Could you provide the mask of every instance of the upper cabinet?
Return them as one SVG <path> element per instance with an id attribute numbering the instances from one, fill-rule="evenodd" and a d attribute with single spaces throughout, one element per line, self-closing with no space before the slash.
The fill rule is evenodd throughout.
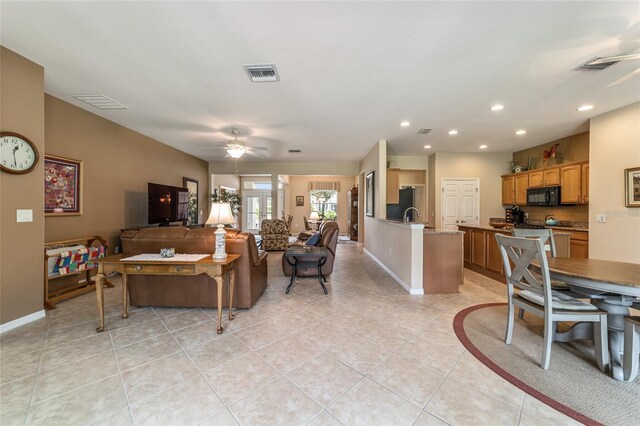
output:
<path id="1" fill-rule="evenodd" d="M 502 205 L 518 205 L 522 206 L 526 205 L 527 188 L 552 186 L 561 185 L 561 204 L 587 204 L 589 200 L 589 162 L 579 162 L 560 166 L 506 175 L 502 176 Z"/>
<path id="2" fill-rule="evenodd" d="M 386 204 L 395 204 L 399 203 L 400 176 L 400 169 L 394 169 L 388 168 L 387 171 L 386 194 Z"/>

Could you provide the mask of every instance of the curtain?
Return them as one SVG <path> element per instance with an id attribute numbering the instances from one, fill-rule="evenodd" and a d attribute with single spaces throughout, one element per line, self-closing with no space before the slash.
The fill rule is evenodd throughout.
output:
<path id="1" fill-rule="evenodd" d="M 309 182 L 308 185 L 308 189 L 309 191 L 318 190 L 327 190 L 340 191 L 340 182 Z"/>

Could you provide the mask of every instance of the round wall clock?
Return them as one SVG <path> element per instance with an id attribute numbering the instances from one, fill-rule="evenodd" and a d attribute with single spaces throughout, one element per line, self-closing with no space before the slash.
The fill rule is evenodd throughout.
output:
<path id="1" fill-rule="evenodd" d="M 39 156 L 36 146 L 27 138 L 19 134 L 10 132 L 0 132 L 0 170 L 8 173 L 17 174 L 23 174 L 32 171 L 38 162 Z"/>

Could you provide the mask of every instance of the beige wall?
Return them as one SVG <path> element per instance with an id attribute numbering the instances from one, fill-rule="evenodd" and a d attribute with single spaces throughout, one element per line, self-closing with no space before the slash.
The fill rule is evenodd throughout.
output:
<path id="1" fill-rule="evenodd" d="M 310 198 L 308 186 L 309 182 L 340 182 L 340 191 L 338 192 L 337 211 L 337 215 L 340 234 L 347 235 L 347 209 L 348 205 L 347 198 L 347 193 L 357 182 L 355 176 L 289 176 L 289 182 L 288 189 L 290 196 L 287 210 L 293 217 L 291 232 L 295 234 L 304 230 L 303 216 L 309 217 L 310 213 Z M 296 196 L 304 196 L 304 206 L 300 207 L 296 206 Z"/>
<path id="2" fill-rule="evenodd" d="M 511 153 L 435 153 L 435 174 L 433 183 L 435 195 L 435 225 L 438 229 L 441 225 L 441 178 L 480 178 L 480 210 L 479 221 L 480 225 L 488 224 L 489 217 L 504 217 L 505 212 L 501 202 L 501 175 L 509 172 L 511 157 Z"/>
<path id="3" fill-rule="evenodd" d="M 589 160 L 589 132 L 584 132 L 542 144 L 525 150 L 519 151 L 513 153 L 513 160 L 522 166 L 527 166 L 528 157 L 535 158 L 535 164 L 533 169 L 541 168 L 546 166 L 546 161 L 543 165 L 543 155 L 545 150 L 549 150 L 555 143 L 559 144 L 557 151 L 557 160 L 551 160 L 549 165 L 552 166 L 556 164 L 566 163 L 576 161 Z"/>
<path id="4" fill-rule="evenodd" d="M 379 245 L 384 243 L 376 233 L 369 231 L 376 225 L 372 222 L 376 219 L 386 219 L 386 168 L 387 146 L 386 140 L 379 140 L 361 161 L 359 166 L 361 179 L 364 179 L 358 187 L 362 189 L 359 193 L 359 210 L 364 214 L 363 221 L 359 221 L 359 243 L 362 243 L 366 249 L 371 250 L 373 246 Z M 374 218 L 365 215 L 366 209 L 366 176 L 373 171 L 374 173 Z"/>
<path id="5" fill-rule="evenodd" d="M 392 162 L 390 168 L 410 169 L 427 170 L 428 168 L 428 155 L 416 156 L 393 156 L 391 155 L 387 157 Z"/>
<path id="6" fill-rule="evenodd" d="M 43 162 L 45 134 L 44 127 L 44 71 L 42 67 L 0 46 L 0 118 L 1 130 L 19 133 L 33 142 L 39 152 L 40 158 L 35 170 L 27 174 L 15 175 L 0 172 L 0 235 L 0 325 L 43 310 L 43 278 L 42 271 L 44 236 L 43 189 L 44 176 Z M 29 209 L 33 211 L 33 223 L 16 223 L 16 209 Z"/>
<path id="7" fill-rule="evenodd" d="M 624 189 L 624 169 L 629 168 L 640 167 L 640 102 L 628 106 L 591 119 L 590 126 L 590 166 L 589 225 L 590 229 L 589 248 L 590 258 L 640 263 L 640 208 L 625 208 Z M 595 223 L 596 214 L 607 214 L 607 223 Z"/>
<path id="8" fill-rule="evenodd" d="M 209 195 L 208 163 L 187 154 L 51 96 L 45 95 L 45 116 L 46 153 L 84 161 L 84 214 L 80 216 L 47 217 L 45 223 L 45 237 L 47 242 L 97 235 L 107 238 L 112 249 L 119 241 L 120 229 L 147 225 L 147 182 L 181 186 L 185 176 L 199 181 L 199 197 L 200 223 L 205 222 L 208 212 Z"/>

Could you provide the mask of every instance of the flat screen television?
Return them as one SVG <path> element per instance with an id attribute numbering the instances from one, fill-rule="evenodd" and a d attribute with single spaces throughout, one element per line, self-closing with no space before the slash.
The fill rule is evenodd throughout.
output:
<path id="1" fill-rule="evenodd" d="M 182 222 L 186 225 L 188 215 L 189 201 L 189 197 L 187 188 L 177 187 L 153 183 L 148 183 L 148 224 L 169 224 L 175 222 Z"/>

